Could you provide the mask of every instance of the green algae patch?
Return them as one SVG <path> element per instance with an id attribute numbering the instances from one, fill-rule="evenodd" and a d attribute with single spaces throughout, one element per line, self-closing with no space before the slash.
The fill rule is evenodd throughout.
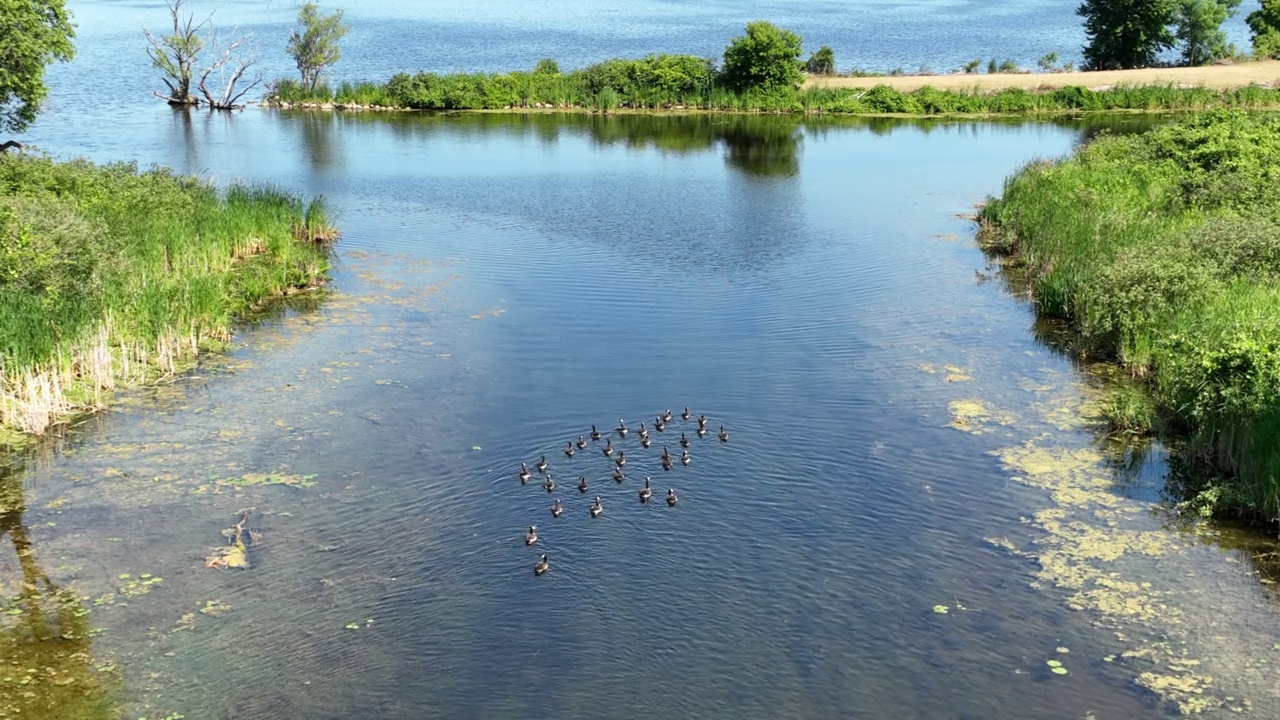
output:
<path id="1" fill-rule="evenodd" d="M 309 488 L 315 485 L 314 479 L 317 475 L 311 474 L 306 475 L 275 473 L 248 473 L 244 475 L 215 479 L 216 484 L 225 486 L 238 487 L 273 485 L 283 485 L 298 488 Z"/>

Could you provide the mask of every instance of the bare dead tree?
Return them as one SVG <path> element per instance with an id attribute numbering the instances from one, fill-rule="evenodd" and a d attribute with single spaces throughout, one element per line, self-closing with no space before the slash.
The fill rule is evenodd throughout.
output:
<path id="1" fill-rule="evenodd" d="M 263 81 L 260 72 L 251 78 L 249 84 L 237 87 L 256 64 L 256 58 L 245 37 L 236 37 L 219 49 L 216 37 L 210 44 L 210 48 L 215 48 L 216 58 L 202 71 L 197 85 L 209 109 L 228 110 L 243 108 L 240 99 Z M 208 88 L 209 79 L 216 75 L 217 95 Z"/>
<path id="2" fill-rule="evenodd" d="M 209 26 L 212 15 L 201 23 L 195 23 L 191 12 L 182 17 L 182 8 L 185 0 L 170 0 L 167 4 L 172 22 L 172 34 L 157 37 L 144 27 L 143 31 L 149 44 L 147 52 L 154 66 L 163 73 L 162 79 L 168 87 L 168 94 L 152 91 L 156 96 L 166 100 L 171 105 L 187 106 L 199 104 L 199 99 L 192 91 L 192 81 L 197 60 L 205 44 L 199 34 Z"/>

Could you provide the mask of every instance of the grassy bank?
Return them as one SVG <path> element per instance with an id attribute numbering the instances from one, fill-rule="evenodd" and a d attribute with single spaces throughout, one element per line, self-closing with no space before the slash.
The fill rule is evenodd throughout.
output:
<path id="1" fill-rule="evenodd" d="M 637 60 L 611 60 L 564 74 L 550 62 L 533 71 L 498 74 L 398 74 L 386 82 L 343 83 L 335 89 L 323 84 L 310 91 L 287 79 L 275 83 L 267 99 L 272 104 L 427 110 L 500 110 L 526 108 L 549 108 L 599 111 L 685 108 L 716 111 L 801 112 L 928 115 L 947 114 L 1053 113 L 1120 110 L 1193 110 L 1215 108 L 1280 108 L 1280 90 L 1255 86 L 1222 88 L 1163 85 L 1122 86 L 1093 90 L 1078 85 L 1040 91 L 1011 86 L 989 92 L 978 87 L 944 90 L 926 86 L 907 91 L 892 87 L 884 77 L 873 87 L 841 87 L 835 80 L 801 86 L 737 91 L 726 85 L 709 60 L 688 56 L 655 55 Z M 1079 73 L 1082 83 L 1090 74 Z"/>
<path id="2" fill-rule="evenodd" d="M 96 166 L 87 162 L 58 163 L 46 158 L 0 154 L 0 429 L 39 434 L 72 412 L 102 406 L 115 386 L 142 382 L 176 372 L 202 349 L 218 347 L 230 338 L 233 319 L 269 296 L 318 284 L 329 267 L 324 241 L 332 236 L 319 200 L 306 205 L 298 198 L 268 187 L 233 187 L 222 193 L 202 182 L 163 171 L 140 172 L 132 165 Z"/>
<path id="3" fill-rule="evenodd" d="M 1229 474 L 1228 478 L 1195 488 L 1200 504 L 1271 520 L 1280 516 L 1280 117 L 1217 111 L 1141 135 L 1099 138 L 1064 161 L 1035 163 L 1007 180 L 1003 195 L 980 212 L 985 246 L 1025 266 L 1040 313 L 1067 319 L 1078 332 L 1079 349 L 1090 356 L 1112 358 L 1128 367 L 1147 392 L 1118 394 L 1105 411 L 1117 431 L 1154 430 L 1183 440 L 1189 458 Z"/>

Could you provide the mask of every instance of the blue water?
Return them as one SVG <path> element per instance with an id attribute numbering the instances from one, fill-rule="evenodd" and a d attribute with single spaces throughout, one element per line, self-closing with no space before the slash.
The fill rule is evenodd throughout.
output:
<path id="1" fill-rule="evenodd" d="M 163 19 L 154 3 L 72 3 L 81 26 L 80 58 L 52 72 L 51 109 L 27 138 L 54 154 L 167 165 L 216 180 L 270 182 L 327 198 L 343 231 L 330 293 L 280 310 L 242 331 L 229 358 L 212 361 L 184 381 L 134 394 L 26 468 L 20 491 L 35 564 L 56 584 L 82 594 L 98 634 L 84 649 L 125 716 L 208 718 L 638 717 L 1157 718 L 1169 711 L 1103 655 L 1117 652 L 1115 636 L 1066 606 L 1060 592 L 1029 586 L 1033 564 L 983 540 L 1022 532 L 1022 519 L 1047 505 L 1044 492 L 1011 484 L 990 450 L 1048 435 L 1087 445 L 1090 435 L 1025 419 L 981 437 L 953 429 L 948 402 L 968 399 L 1026 409 L 1043 383 L 1070 389 L 1077 376 L 1071 362 L 1036 340 L 1030 308 L 978 274 L 989 270 L 965 216 L 1022 163 L 1063 154 L 1099 128 L 1132 129 L 1134 121 L 974 123 L 724 116 L 328 115 L 251 110 L 229 115 L 175 112 L 144 94 L 148 77 L 135 23 Z M 567 65 L 658 50 L 712 53 L 749 17 L 772 18 L 873 67 L 924 62 L 943 68 L 984 53 L 1026 59 L 1079 42 L 1070 3 L 769 5 L 638 3 L 623 9 L 535 0 L 518 4 L 355 5 L 342 76 L 381 76 L 394 69 L 501 69 L 553 54 Z M 663 472 L 656 454 L 695 426 L 677 421 L 643 450 L 633 428 L 686 405 L 711 417 L 712 434 L 691 440 L 692 465 Z M 285 3 L 221 3 L 217 14 L 257 33 L 267 70 L 286 71 L 268 32 L 280 35 L 294 10 Z M 245 508 L 262 535 L 248 571 L 216 572 L 201 562 Z M 626 482 L 609 480 L 610 462 L 592 445 L 570 460 L 559 449 L 594 424 L 607 433 L 622 417 L 628 422 Z M 235 487 L 220 481 L 252 472 L 308 476 L 313 487 Z M 553 495 L 517 481 L 516 469 L 545 453 L 559 486 Z M 144 572 L 165 581 L 143 596 L 90 603 Z M 674 486 L 681 503 L 640 505 L 635 492 L 647 474 L 659 498 Z M 1074 653 L 1070 677 L 1049 675 L 1043 660 L 1065 645 Z M 5 588 L 31 570 L 3 557 Z M 933 370 L 949 364 L 972 377 L 952 383 Z M 532 562 L 545 551 L 552 570 L 535 579 Z M 43 718 L 68 716 L 51 692 Z M 593 520 L 586 508 L 597 493 L 607 509 Z M 539 526 L 539 545 L 523 546 L 528 525 Z M 84 667 L 76 644 L 59 661 Z M 557 520 L 547 510 L 554 497 L 567 508 Z"/>

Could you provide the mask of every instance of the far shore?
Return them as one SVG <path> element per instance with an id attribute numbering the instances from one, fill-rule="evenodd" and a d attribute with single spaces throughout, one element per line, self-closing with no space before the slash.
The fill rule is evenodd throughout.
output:
<path id="1" fill-rule="evenodd" d="M 928 86 L 939 90 L 962 91 L 983 91 L 1019 88 L 1030 90 L 1049 90 L 1072 86 L 1080 86 L 1095 90 L 1121 86 L 1165 86 L 1204 87 L 1216 89 L 1231 89 L 1253 85 L 1280 87 L 1280 59 L 1224 65 L 1079 72 L 920 75 L 850 77 L 808 77 L 804 88 L 868 88 L 884 85 L 903 92 L 909 92 Z"/>

